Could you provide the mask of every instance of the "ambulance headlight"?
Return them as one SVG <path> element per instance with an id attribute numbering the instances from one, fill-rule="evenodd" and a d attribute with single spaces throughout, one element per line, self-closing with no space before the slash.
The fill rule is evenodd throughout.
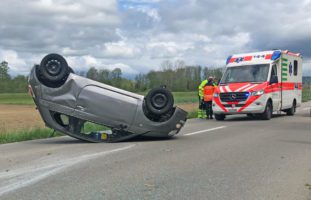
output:
<path id="1" fill-rule="evenodd" d="M 255 91 L 250 94 L 253 96 L 259 96 L 264 94 L 264 90 L 258 90 L 260 91 Z"/>
<path id="2" fill-rule="evenodd" d="M 217 92 L 213 94 L 213 97 L 217 98 L 219 95 Z"/>

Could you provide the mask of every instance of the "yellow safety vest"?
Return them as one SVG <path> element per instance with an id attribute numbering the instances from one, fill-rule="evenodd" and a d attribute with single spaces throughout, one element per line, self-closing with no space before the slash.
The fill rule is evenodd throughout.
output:
<path id="1" fill-rule="evenodd" d="M 198 89 L 199 97 L 203 99 L 204 95 L 204 86 L 207 84 L 208 80 L 203 80 L 199 86 Z"/>

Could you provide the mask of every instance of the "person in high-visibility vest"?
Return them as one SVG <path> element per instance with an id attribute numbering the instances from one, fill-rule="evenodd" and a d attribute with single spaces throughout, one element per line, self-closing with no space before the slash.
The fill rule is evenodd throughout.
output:
<path id="1" fill-rule="evenodd" d="M 213 77 L 209 77 L 208 81 L 205 85 L 203 89 L 204 95 L 204 103 L 206 110 L 206 118 L 213 119 L 212 101 L 214 92 L 217 86 L 215 86 L 215 84 L 213 80 Z"/>
<path id="2" fill-rule="evenodd" d="M 199 106 L 197 112 L 197 117 L 200 118 L 206 118 L 206 115 L 204 101 L 204 87 L 208 81 L 207 79 L 206 79 L 202 81 L 198 88 L 198 92 Z"/>

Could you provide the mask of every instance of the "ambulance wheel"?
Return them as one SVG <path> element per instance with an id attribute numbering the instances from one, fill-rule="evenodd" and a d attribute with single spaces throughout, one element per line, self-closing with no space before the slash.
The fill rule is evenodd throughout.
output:
<path id="1" fill-rule="evenodd" d="M 263 120 L 270 120 L 272 118 L 272 114 L 273 108 L 272 110 L 272 105 L 271 101 L 268 101 L 266 105 L 266 107 L 264 113 L 263 112 L 261 116 Z"/>
<path id="2" fill-rule="evenodd" d="M 295 114 L 296 110 L 296 102 L 294 101 L 291 108 L 286 110 L 286 114 L 289 116 L 293 116 Z"/>
<path id="3" fill-rule="evenodd" d="M 215 115 L 215 119 L 218 121 L 223 121 L 225 119 L 225 115 L 221 114 L 213 114 Z"/>

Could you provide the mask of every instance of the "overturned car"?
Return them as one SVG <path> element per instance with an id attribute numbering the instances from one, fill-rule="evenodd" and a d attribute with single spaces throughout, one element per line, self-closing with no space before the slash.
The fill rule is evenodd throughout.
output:
<path id="1" fill-rule="evenodd" d="M 64 58 L 57 54 L 49 54 L 42 59 L 40 65 L 35 65 L 32 69 L 29 78 L 29 91 L 32 96 L 35 103 L 46 126 L 75 138 L 91 142 L 118 142 L 138 136 L 155 137 L 165 138 L 172 137 L 180 131 L 186 121 L 187 112 L 178 107 L 174 107 L 174 100 L 170 91 L 163 87 L 152 89 L 146 96 L 146 97 L 101 83 L 74 74 Z M 89 131 L 85 131 L 85 124 L 90 123 L 104 127 L 103 130 Z"/>

